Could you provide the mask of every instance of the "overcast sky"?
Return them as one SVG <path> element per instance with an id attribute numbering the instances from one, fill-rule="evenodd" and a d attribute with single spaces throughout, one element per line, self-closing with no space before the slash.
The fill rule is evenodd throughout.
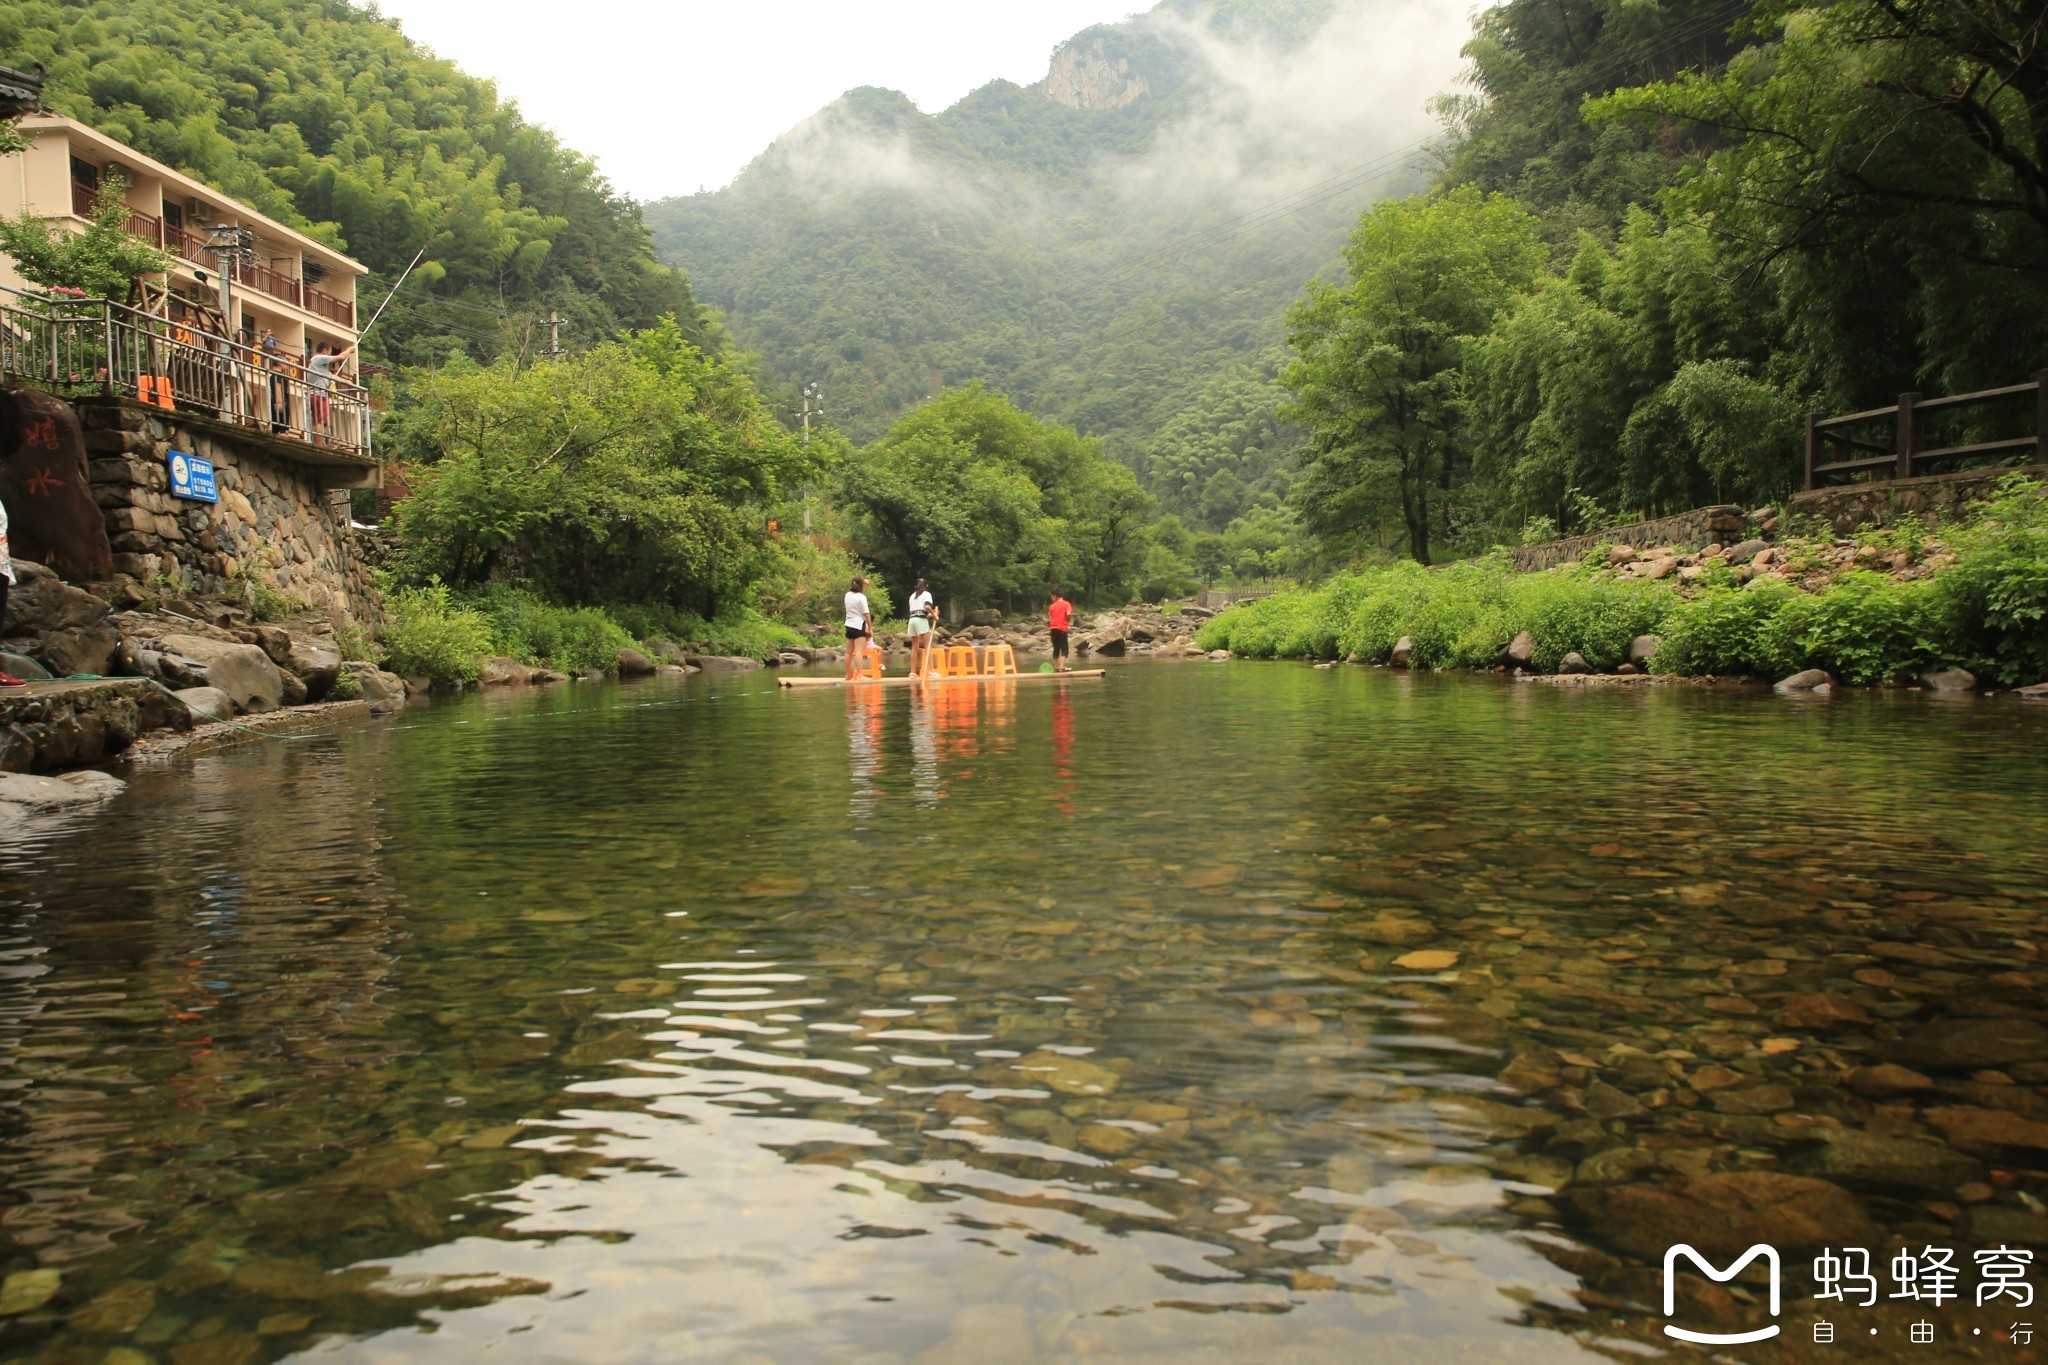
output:
<path id="1" fill-rule="evenodd" d="M 381 0 L 382 13 L 400 20 L 405 33 L 517 101 L 527 119 L 552 127 L 570 147 L 595 157 L 614 187 L 643 201 L 723 186 L 783 132 L 849 88 L 870 84 L 902 90 L 927 112 L 937 112 L 993 78 L 1028 84 L 1042 78 L 1053 46 L 1083 28 L 1150 7 L 1147 0 L 653 0 Z"/>

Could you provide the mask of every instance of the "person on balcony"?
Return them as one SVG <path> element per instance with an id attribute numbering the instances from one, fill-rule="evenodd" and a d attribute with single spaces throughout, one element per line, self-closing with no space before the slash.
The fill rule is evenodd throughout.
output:
<path id="1" fill-rule="evenodd" d="M 291 426 L 290 391 L 290 377 L 297 367 L 288 355 L 284 353 L 273 330 L 266 328 L 262 339 L 259 365 L 269 373 L 270 428 L 272 435 L 285 435 Z"/>
<path id="2" fill-rule="evenodd" d="M 347 357 L 355 351 L 356 343 L 351 343 L 337 353 L 331 343 L 322 341 L 307 365 L 308 375 L 309 426 L 316 439 L 323 441 L 331 435 L 331 392 L 334 381 Z"/>

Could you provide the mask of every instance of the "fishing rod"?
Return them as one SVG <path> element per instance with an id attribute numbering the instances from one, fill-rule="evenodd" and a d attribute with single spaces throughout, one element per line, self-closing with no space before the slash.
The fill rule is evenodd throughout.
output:
<path id="1" fill-rule="evenodd" d="M 368 323 L 357 335 L 355 345 L 358 350 L 385 310 L 424 255 L 427 244 L 423 244 L 399 278 L 391 287 Z M 376 489 L 383 489 L 383 463 L 376 457 L 374 443 L 374 424 L 366 386 L 362 408 L 365 454 L 372 460 L 376 475 Z"/>
<path id="2" fill-rule="evenodd" d="M 424 243 L 399 278 L 392 286 L 368 323 L 357 336 L 356 343 L 358 348 L 380 318 L 382 314 L 424 255 L 426 246 Z"/>

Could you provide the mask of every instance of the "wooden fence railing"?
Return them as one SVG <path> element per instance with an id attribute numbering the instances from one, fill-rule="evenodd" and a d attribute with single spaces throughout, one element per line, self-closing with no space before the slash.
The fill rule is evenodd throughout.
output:
<path id="1" fill-rule="evenodd" d="M 1807 415 L 1805 489 L 1813 490 L 1854 473 L 1869 471 L 1877 481 L 1908 478 L 1960 460 L 2023 453 L 2048 463 L 2048 371 L 2042 371 L 2031 381 L 1995 389 L 1924 400 L 1918 393 L 1902 394 L 1897 404 L 1838 416 Z M 1923 445 L 1923 417 L 1985 407 L 2024 398 L 2032 398 L 2034 433 L 1930 448 Z M 1887 418 L 1892 419 L 1889 440 L 1858 439 L 1851 429 Z"/>

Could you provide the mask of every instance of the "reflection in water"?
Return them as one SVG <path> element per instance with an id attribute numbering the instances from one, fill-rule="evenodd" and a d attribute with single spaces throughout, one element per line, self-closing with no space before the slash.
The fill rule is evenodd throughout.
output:
<path id="1" fill-rule="evenodd" d="M 1072 701 L 1065 688 L 1061 686 L 1052 698 L 1051 733 L 1054 779 L 1055 807 L 1061 815 L 1070 818 L 1074 815 L 1073 794 L 1073 768 L 1074 722 Z"/>
<path id="2" fill-rule="evenodd" d="M 783 696 L 735 676 L 460 701 L 310 745 L 248 747 L 138 782 L 98 825 L 129 852 L 112 861 L 75 825 L 0 851 L 0 1156 L 4 1269 L 61 1268 L 56 1296 L 1 1328 L 0 1351 L 226 1362 L 269 1358 L 962 1361 L 1045 1358 L 1564 1360 L 1657 1348 L 1657 1281 L 1646 1199 L 1706 1200 L 1696 1180 L 1828 1180 L 1844 1204 L 1799 1206 L 1869 1240 L 2029 1241 L 2044 1182 L 2020 1151 L 1940 1140 L 2043 1109 L 2048 1056 L 1986 1074 L 1939 1055 L 1940 1029 L 1995 1020 L 2019 1054 L 2044 1011 L 2032 971 L 2048 861 L 2039 833 L 2041 717 L 2016 707 L 1930 710 L 1871 697 L 1790 713 L 1763 696 L 1593 695 L 1352 671 L 1131 665 L 1097 686 L 869 689 Z M 1929 1091 L 1874 1090 L 1859 1070 L 1901 1056 Z M 1899 1152 L 1838 1136 L 1903 1140 L 1939 1177 L 1876 1170 Z M 1699 1309 L 1740 1320 L 1751 1308 L 1700 1289 Z M 1816 792 L 1790 819 L 1773 792 Z M 850 800 L 830 751 L 847 744 Z"/>
<path id="3" fill-rule="evenodd" d="M 876 687 L 850 687 L 844 690 L 847 721 L 847 744 L 852 790 L 851 813 L 854 829 L 869 830 L 881 792 L 884 707 L 883 689 Z"/>

